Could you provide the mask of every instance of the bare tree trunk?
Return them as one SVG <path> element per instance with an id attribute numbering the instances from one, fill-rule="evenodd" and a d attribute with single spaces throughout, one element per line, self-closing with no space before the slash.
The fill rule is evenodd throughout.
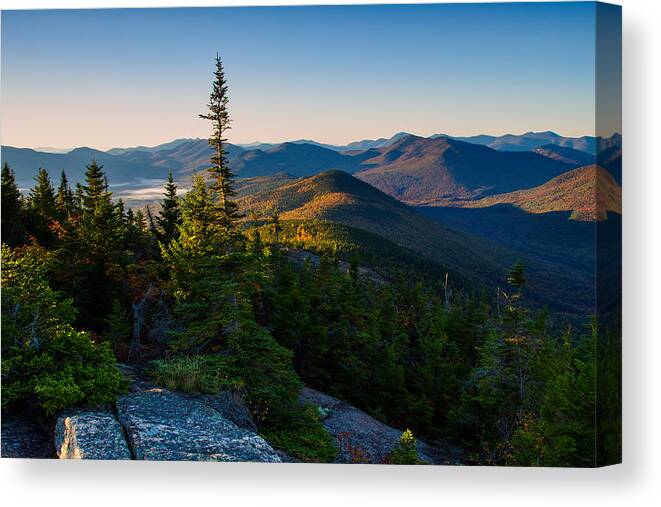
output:
<path id="1" fill-rule="evenodd" d="M 142 299 L 138 302 L 132 304 L 133 326 L 131 343 L 129 349 L 128 357 L 129 361 L 135 356 L 135 357 L 139 358 L 141 345 L 141 334 L 145 319 L 143 308 L 151 294 L 154 286 L 150 284 Z"/>

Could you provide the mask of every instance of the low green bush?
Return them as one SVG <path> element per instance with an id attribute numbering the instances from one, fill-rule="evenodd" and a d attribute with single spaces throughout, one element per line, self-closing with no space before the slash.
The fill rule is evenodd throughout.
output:
<path id="1" fill-rule="evenodd" d="M 308 405 L 302 408 L 293 417 L 292 423 L 286 427 L 279 429 L 271 429 L 261 432 L 271 445 L 305 462 L 320 463 L 331 463 L 337 455 L 338 449 L 333 438 L 326 430 L 321 423 L 318 412 L 315 407 Z"/>
<path id="2" fill-rule="evenodd" d="M 127 382 L 118 370 L 113 354 L 108 343 L 94 343 L 89 333 L 77 331 L 72 326 L 76 314 L 71 301 L 63 298 L 49 286 L 46 277 L 46 259 L 42 250 L 37 247 L 27 247 L 16 253 L 3 245 L 2 256 L 2 407 L 52 415 L 61 410 L 72 406 L 95 405 L 114 401 L 117 395 L 126 390 Z"/>
<path id="3" fill-rule="evenodd" d="M 63 409 L 74 406 L 91 406 L 113 402 L 118 394 L 126 391 L 127 383 L 117 368 L 113 354 L 108 343 L 95 344 L 91 340 L 89 334 L 68 328 L 59 330 L 44 340 L 38 350 L 29 345 L 9 347 L 3 354 L 2 367 L 2 407 L 15 406 L 28 411 L 35 409 L 52 415 Z"/>

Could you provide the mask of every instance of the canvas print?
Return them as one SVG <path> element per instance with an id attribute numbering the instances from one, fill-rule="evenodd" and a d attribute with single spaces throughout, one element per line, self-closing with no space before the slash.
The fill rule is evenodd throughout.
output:
<path id="1" fill-rule="evenodd" d="M 595 467 L 621 462 L 621 7 L 592 2 L 53 10 L 2 11 L 2 361 L 2 457 L 8 458 L 424 465 Z"/>

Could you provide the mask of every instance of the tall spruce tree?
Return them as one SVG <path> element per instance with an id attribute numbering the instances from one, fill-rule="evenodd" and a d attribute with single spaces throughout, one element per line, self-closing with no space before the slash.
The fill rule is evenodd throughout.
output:
<path id="1" fill-rule="evenodd" d="M 85 176 L 85 183 L 82 187 L 82 214 L 80 227 L 83 238 L 87 243 L 91 255 L 106 262 L 116 261 L 121 242 L 121 219 L 118 215 L 117 207 L 112 200 L 112 195 L 108 188 L 107 179 L 102 167 L 94 159 L 88 167 Z"/>
<path id="2" fill-rule="evenodd" d="M 56 206 L 60 219 L 65 220 L 71 217 L 71 216 L 75 211 L 75 196 L 69 184 L 64 169 L 61 173 L 60 181 L 55 199 Z"/>
<path id="3" fill-rule="evenodd" d="M 147 218 L 146 220 L 145 215 L 141 209 L 138 209 L 135 214 L 135 224 L 138 230 L 143 233 L 147 231 L 148 229 Z"/>
<path id="4" fill-rule="evenodd" d="M 45 216 L 50 217 L 54 216 L 56 207 L 55 206 L 55 193 L 48 173 L 45 169 L 40 168 L 35 179 L 36 183 L 30 193 L 30 207 L 34 210 Z"/>
<path id="5" fill-rule="evenodd" d="M 280 223 L 279 210 L 275 209 L 271 217 L 270 221 L 272 230 L 274 234 L 275 244 L 278 245 L 279 241 L 279 234 L 282 230 L 282 227 Z"/>
<path id="6" fill-rule="evenodd" d="M 301 385 L 292 368 L 291 353 L 279 345 L 267 331 L 255 322 L 246 273 L 252 254 L 245 249 L 245 239 L 239 231 L 236 223 L 239 216 L 237 204 L 231 199 L 234 194 L 232 176 L 226 161 L 224 149 L 224 133 L 229 127 L 227 87 L 220 58 L 217 56 L 215 78 L 209 106 L 209 114 L 200 116 L 213 122 L 213 131 L 208 143 L 214 148 L 209 171 L 212 183 L 208 187 L 203 175 L 194 175 L 192 189 L 182 198 L 179 236 L 168 244 L 160 243 L 164 262 L 169 269 L 175 305 L 174 314 L 177 322 L 171 334 L 171 348 L 182 353 L 222 352 L 236 367 L 237 374 L 245 381 L 248 404 L 258 424 L 268 424 L 278 418 L 290 417 L 298 408 L 296 401 Z"/>
<path id="7" fill-rule="evenodd" d="M 177 195 L 177 186 L 173 178 L 172 172 L 169 170 L 167 183 L 165 187 L 164 198 L 161 204 L 161 209 L 156 219 L 157 224 L 160 230 L 159 238 L 162 243 L 168 244 L 178 237 L 179 231 L 178 229 L 182 222 L 180 205 Z"/>
<path id="8" fill-rule="evenodd" d="M 55 193 L 48 173 L 45 169 L 40 168 L 35 179 L 36 183 L 30 192 L 29 201 L 31 209 L 47 217 L 53 217 L 56 209 L 55 202 Z"/>
<path id="9" fill-rule="evenodd" d="M 18 188 L 15 180 L 15 176 L 9 165 L 5 162 L 2 169 L 1 186 L 1 226 L 2 242 L 7 244 L 12 247 L 22 243 L 25 237 L 25 217 L 22 196 Z"/>
<path id="10" fill-rule="evenodd" d="M 30 219 L 30 231 L 41 245 L 50 245 L 56 236 L 51 230 L 51 224 L 57 217 L 55 194 L 48 172 L 44 169 L 40 168 L 35 179 L 35 186 L 31 189 L 28 202 L 28 206 Z"/>
<path id="11" fill-rule="evenodd" d="M 180 230 L 180 237 L 169 244 L 161 244 L 162 255 L 169 268 L 176 301 L 175 313 L 179 320 L 181 331 L 173 333 L 176 338 L 172 344 L 175 349 L 201 351 L 224 342 L 231 324 L 239 318 L 237 305 L 233 304 L 236 299 L 237 288 L 233 275 L 227 268 L 227 256 L 224 251 L 218 249 L 215 242 L 212 225 L 214 218 L 214 202 L 202 175 L 196 175 L 193 180 L 193 186 L 183 199 L 182 206 L 183 221 Z"/>
<path id="12" fill-rule="evenodd" d="M 227 159 L 224 144 L 227 140 L 224 133 L 230 129 L 231 122 L 227 106 L 229 101 L 227 84 L 221 58 L 217 55 L 215 60 L 216 66 L 210 99 L 208 105 L 208 113 L 198 115 L 204 119 L 209 120 L 212 124 L 212 133 L 208 141 L 214 151 L 210 159 L 211 164 L 208 170 L 212 181 L 210 187 L 217 200 L 215 207 L 215 226 L 220 228 L 221 233 L 231 239 L 236 231 L 235 225 L 239 216 L 238 205 L 231 199 L 234 194 L 233 181 L 234 176 L 231 171 Z"/>
<path id="13" fill-rule="evenodd" d="M 105 318 L 110 311 L 112 303 L 121 287 L 122 276 L 122 267 L 126 262 L 123 247 L 125 243 L 125 229 L 118 206 L 112 201 L 112 195 L 108 188 L 106 177 L 102 167 L 94 160 L 87 167 L 81 198 L 82 202 L 81 216 L 79 222 L 79 240 L 75 254 L 82 280 L 74 297 L 78 297 L 80 302 L 79 322 L 99 333 L 105 326 Z"/>

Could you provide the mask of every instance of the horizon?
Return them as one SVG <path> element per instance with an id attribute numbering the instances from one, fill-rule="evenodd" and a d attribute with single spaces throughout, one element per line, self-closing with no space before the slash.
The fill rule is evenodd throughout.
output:
<path id="1" fill-rule="evenodd" d="M 477 132 L 477 133 L 465 135 L 457 135 L 442 133 L 436 133 L 426 136 L 404 131 L 398 131 L 390 135 L 368 138 L 355 139 L 347 143 L 334 145 L 333 143 L 310 138 L 304 139 L 291 139 L 280 141 L 269 141 L 259 140 L 243 143 L 235 143 L 228 140 L 227 144 L 243 147 L 246 149 L 255 149 L 251 145 L 271 144 L 276 145 L 291 142 L 307 142 L 325 144 L 332 146 L 342 147 L 354 142 L 371 141 L 381 139 L 389 139 L 398 134 L 405 134 L 424 138 L 428 138 L 432 136 L 446 136 L 450 138 L 461 138 L 477 136 L 491 136 L 496 138 L 506 136 L 521 136 L 529 134 L 534 134 L 551 133 L 564 138 L 573 139 L 585 137 L 595 137 L 594 134 L 583 134 L 572 136 L 566 135 L 549 129 L 536 131 L 529 130 L 519 133 L 508 132 L 501 134 L 494 134 Z M 208 139 L 205 137 L 189 137 L 185 136 L 171 139 L 167 139 L 152 145 L 141 143 L 129 146 L 113 146 L 106 149 L 85 145 L 79 145 L 67 147 L 47 146 L 20 146 L 8 144 L 2 144 L 3 147 L 8 147 L 20 149 L 29 149 L 40 152 L 57 154 L 58 153 L 68 153 L 76 149 L 90 149 L 107 153 L 112 150 L 119 149 L 129 150 L 142 148 L 147 149 L 151 149 L 166 144 L 182 140 L 198 141 Z M 621 132 L 614 132 L 610 135 L 621 135 Z"/>
<path id="2" fill-rule="evenodd" d="M 231 144 L 280 143 L 304 138 L 338 146 L 365 139 L 388 138 L 391 132 L 406 131 L 425 138 L 443 131 L 459 138 L 491 132 L 555 131 L 569 138 L 595 134 L 594 3 L 570 2 L 561 4 L 459 4 L 121 9 L 2 11 L 2 144 L 63 150 L 83 146 L 105 151 L 116 147 L 153 146 L 184 137 L 205 138 L 207 123 L 197 117 L 207 104 L 215 51 L 222 56 L 230 87 Z M 45 73 L 50 77 L 47 88 L 35 77 Z"/>

